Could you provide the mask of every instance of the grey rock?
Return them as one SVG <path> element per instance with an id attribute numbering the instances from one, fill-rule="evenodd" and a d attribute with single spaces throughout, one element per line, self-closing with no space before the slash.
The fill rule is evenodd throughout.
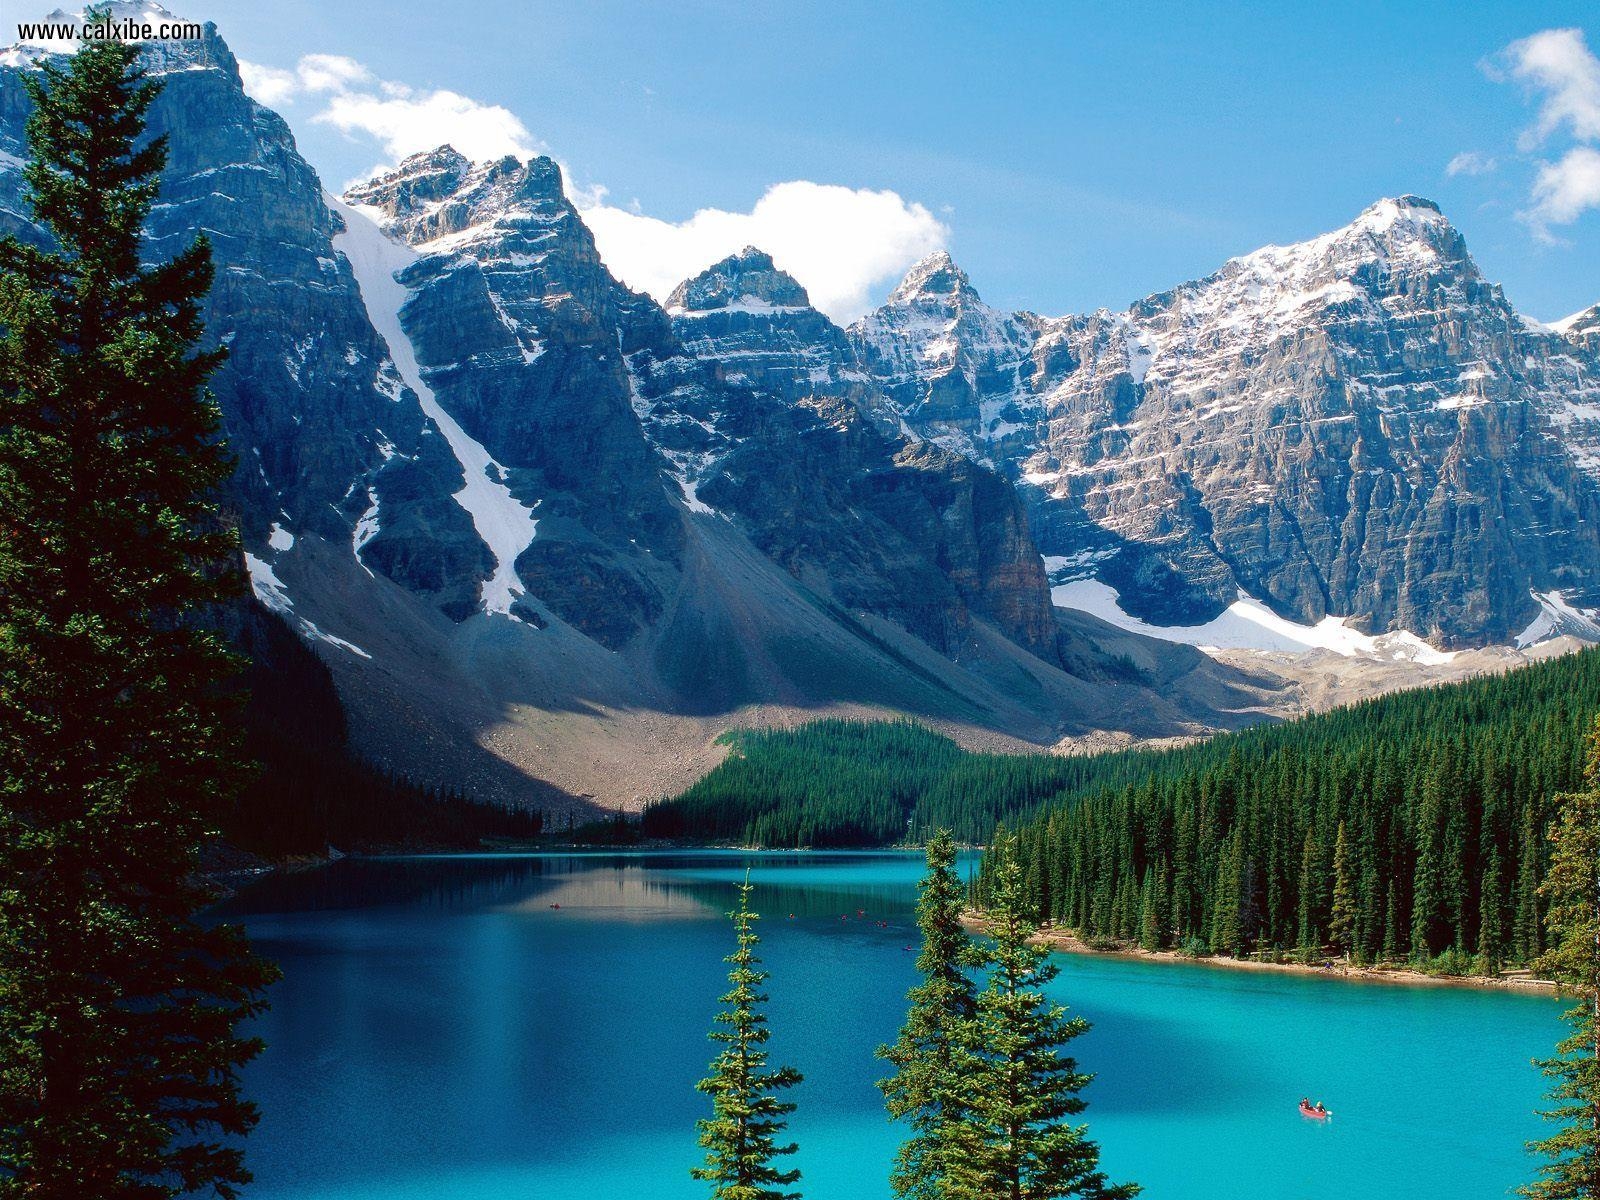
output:
<path id="1" fill-rule="evenodd" d="M 1232 261 L 1212 276 L 1142 300 L 1126 312 L 1051 319 L 983 312 L 944 261 L 924 263 L 887 306 L 852 327 L 851 336 L 888 387 L 921 386 L 903 405 L 910 424 L 983 461 L 997 462 L 1026 484 L 1034 531 L 1044 552 L 1068 562 L 1064 576 L 1094 574 L 1116 587 L 1128 612 L 1159 624 L 1194 624 L 1215 615 L 1242 590 L 1301 623 L 1339 615 L 1369 633 L 1405 629 L 1451 647 L 1509 641 L 1539 612 L 1531 591 L 1563 590 L 1578 604 L 1600 600 L 1600 549 L 1596 481 L 1600 365 L 1588 349 L 1523 320 L 1474 264 L 1460 235 L 1430 201 L 1405 196 L 1375 204 L 1344 229 L 1295 246 L 1268 248 Z M 1027 329 L 1029 367 L 984 385 L 969 371 L 955 421 L 931 411 L 927 397 L 950 376 L 949 357 L 929 356 L 919 345 L 967 347 L 971 329 Z M 997 439 L 981 414 L 1009 404 L 1027 431 Z"/>

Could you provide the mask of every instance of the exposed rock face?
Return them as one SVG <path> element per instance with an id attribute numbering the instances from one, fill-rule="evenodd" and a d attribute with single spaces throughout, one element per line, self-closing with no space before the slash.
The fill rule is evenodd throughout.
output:
<path id="1" fill-rule="evenodd" d="M 207 343 L 226 346 L 230 355 L 211 381 L 238 464 L 233 499 L 249 548 L 267 562 L 297 536 L 311 535 L 349 545 L 374 486 L 394 494 L 387 514 L 397 557 L 417 589 L 467 604 L 485 555 L 465 514 L 449 499 L 463 478 L 413 396 L 402 388 L 367 316 L 349 265 L 331 246 L 340 226 L 311 167 L 300 157 L 284 121 L 243 94 L 236 60 L 210 24 L 202 41 L 153 45 L 146 64 L 164 87 L 150 114 L 149 132 L 169 137 L 169 163 L 147 233 L 153 258 L 175 253 L 204 228 L 213 245 L 217 274 L 205 308 Z M 0 124 L 0 148 L 17 164 L 26 152 L 23 125 L 30 106 L 20 80 L 39 53 L 12 49 L 0 61 Z M 0 230 L 41 241 L 44 235 L 20 216 L 27 211 L 20 170 L 0 168 Z M 149 6 L 123 4 L 112 17 L 138 16 Z"/>
<path id="2" fill-rule="evenodd" d="M 664 465 L 642 434 L 623 360 L 623 327 L 637 298 L 614 282 L 601 265 L 592 237 L 562 192 L 559 167 L 546 157 L 523 163 L 513 157 L 475 166 L 448 147 L 407 159 L 397 170 L 350 191 L 346 197 L 418 253 L 399 279 L 411 293 L 401 316 L 422 376 L 445 412 L 486 452 L 513 496 L 538 512 L 538 532 L 515 557 L 515 572 L 530 600 L 614 649 L 660 615 L 683 535 L 677 506 L 665 492 Z"/>
<path id="3" fill-rule="evenodd" d="M 1022 506 L 1008 483 L 987 468 L 900 432 L 891 405 L 865 374 L 842 331 L 811 305 L 802 287 L 760 251 L 747 249 L 679 286 L 668 303 L 675 327 L 690 353 L 721 366 L 724 379 L 751 388 L 756 402 L 724 417 L 731 449 L 718 465 L 718 479 L 699 490 L 710 502 L 735 509 L 751 523 L 757 543 L 783 563 L 825 567 L 850 606 L 888 614 L 945 652 L 954 654 L 967 636 L 968 610 L 991 619 L 1008 636 L 1049 662 L 1061 662 L 1054 614 Z M 865 519 L 840 530 L 830 513 L 853 510 Z M 820 488 L 832 495 L 818 505 Z"/>
<path id="4" fill-rule="evenodd" d="M 321 650 L 348 705 L 354 745 L 415 777 L 548 805 L 549 786 L 632 804 L 681 782 L 682 762 L 711 765 L 710 741 L 727 723 L 833 711 L 918 714 L 953 730 L 1005 731 L 1041 744 L 1109 722 L 1137 736 L 1250 721 L 1263 701 L 1260 685 L 1194 655 L 1136 666 L 1062 633 L 1018 494 L 996 471 L 910 435 L 839 329 L 810 307 L 802 288 L 757 252 L 739 256 L 683 289 L 672 314 L 609 276 L 550 159 L 473 163 L 446 147 L 414 157 L 340 201 L 326 195 L 280 118 L 244 96 L 234 58 L 211 28 L 201 42 L 152 50 L 147 63 L 164 86 L 150 117 L 173 154 L 150 230 L 152 258 L 208 229 L 218 263 L 207 334 L 232 352 L 214 384 L 240 466 L 228 504 L 239 515 L 256 594 Z M 19 80 L 38 55 L 14 50 L 0 65 L 0 223 L 29 239 L 45 236 L 25 221 L 20 172 L 27 101 Z"/>
<path id="5" fill-rule="evenodd" d="M 617 284 L 601 265 L 588 231 L 562 192 L 559 169 L 549 158 L 473 165 L 447 147 L 411 159 L 346 196 L 419 254 L 398 278 L 412 294 L 401 315 L 423 377 L 444 410 L 486 450 L 515 497 L 538 505 L 539 531 L 515 562 L 527 598 L 615 650 L 663 614 L 683 548 L 682 511 L 712 507 L 735 520 L 765 554 L 846 608 L 888 616 L 943 653 L 956 654 L 975 610 L 1025 646 L 1054 660 L 1056 632 L 1043 572 L 1010 484 L 954 455 L 926 447 L 897 459 L 905 443 L 883 438 L 862 415 L 888 407 L 856 363 L 842 331 L 809 306 L 804 290 L 756 250 L 729 260 L 680 288 L 672 322 L 654 304 Z M 676 498 L 663 484 L 677 477 Z"/>
<path id="6" fill-rule="evenodd" d="M 1026 453 L 1040 412 L 1030 388 L 1034 336 L 1025 316 L 1002 313 L 984 304 L 967 277 L 942 250 L 919 262 L 891 294 L 887 304 L 854 324 L 849 334 L 861 360 L 915 429 L 951 448 L 986 461 Z"/>
<path id="7" fill-rule="evenodd" d="M 1242 590 L 1299 622 L 1341 615 L 1368 632 L 1406 629 L 1450 646 L 1510 640 L 1539 613 L 1530 592 L 1560 590 L 1590 604 L 1600 597 L 1596 467 L 1600 465 L 1600 363 L 1582 346 L 1524 321 L 1475 267 L 1460 236 L 1431 202 L 1404 197 L 1379 202 L 1342 230 L 1293 247 L 1271 247 L 1231 261 L 1213 276 L 1140 301 L 1127 312 L 1052 319 L 1015 317 L 1031 338 L 1025 386 L 1003 377 L 963 411 L 1004 404 L 1031 425 L 1021 439 L 982 420 L 950 429 L 910 403 L 907 421 L 947 444 L 1006 467 L 1029 486 L 1034 531 L 1044 551 L 1117 587 L 1126 610 L 1159 624 L 1193 624 L 1213 616 Z M 930 390 L 949 374 L 943 358 L 916 351 L 919 341 L 961 345 L 962 326 L 1004 327 L 1001 314 L 977 315 L 970 291 L 956 287 L 935 304 L 921 279 L 952 277 L 944 261 L 930 261 L 880 310 L 852 328 L 851 335 L 888 384 L 904 388 L 902 363 L 925 364 L 912 375 Z"/>
<path id="8" fill-rule="evenodd" d="M 1239 726 L 1273 710 L 1282 683 L 1052 607 L 1039 553 L 1093 559 L 1147 612 L 1205 607 L 1243 583 L 1295 613 L 1370 599 L 1376 620 L 1476 619 L 1489 629 L 1532 578 L 1544 592 L 1577 587 L 1587 568 L 1575 530 L 1593 502 L 1573 454 L 1600 463 L 1600 432 L 1580 402 L 1593 377 L 1589 352 L 1553 334 L 1493 323 L 1503 303 L 1441 232 L 1435 250 L 1457 265 L 1430 274 L 1390 246 L 1380 268 L 1337 266 L 1369 299 L 1233 348 L 1228 304 L 1262 304 L 1251 284 L 1205 298 L 1229 272 L 1126 313 L 1057 321 L 991 311 L 947 257 L 926 262 L 882 309 L 846 336 L 759 250 L 739 253 L 682 286 L 668 310 L 611 277 L 549 159 L 473 163 L 443 146 L 337 199 L 327 196 L 279 117 L 245 97 L 234 57 L 210 26 L 201 42 L 152 49 L 147 64 L 165 86 L 150 115 L 173 155 L 148 232 L 154 258 L 208 230 L 218 263 L 207 334 L 232 354 L 214 382 L 239 467 L 232 494 L 257 595 L 317 646 L 347 702 L 355 747 L 415 776 L 504 799 L 551 804 L 551 788 L 634 806 L 715 762 L 714 736 L 728 726 L 834 713 L 913 713 L 977 744 L 1022 748 L 1107 729 L 1138 738 Z M 0 228 L 31 239 L 20 175 L 31 50 L 0 53 Z M 1226 497 L 1243 470 L 1272 493 L 1262 512 Z M 1406 386 L 1392 405 L 1384 372 L 1404 371 Z M 1495 452 L 1516 459 L 1500 476 L 1483 463 Z M 1509 591 L 1485 581 L 1511 562 Z"/>
<path id="9" fill-rule="evenodd" d="M 697 357 L 719 362 L 726 383 L 758 390 L 792 405 L 817 395 L 836 397 L 854 406 L 886 436 L 899 436 L 903 428 L 898 412 L 859 363 L 843 331 L 813 307 L 803 287 L 789 275 L 777 269 L 769 255 L 751 246 L 677 286 L 666 307 L 686 350 Z"/>
<path id="10" fill-rule="evenodd" d="M 1552 328 L 1570 341 L 1592 352 L 1600 352 L 1600 303 L 1556 323 Z"/>

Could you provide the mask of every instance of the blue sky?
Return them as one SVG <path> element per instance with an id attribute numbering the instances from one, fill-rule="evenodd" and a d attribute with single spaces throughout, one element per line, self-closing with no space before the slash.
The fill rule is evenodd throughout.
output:
<path id="1" fill-rule="evenodd" d="M 578 186 L 606 188 L 604 206 L 679 223 L 708 208 L 748 214 L 775 183 L 798 181 L 896 193 L 900 209 L 855 217 L 850 195 L 835 194 L 840 246 L 854 256 L 879 250 L 869 278 L 842 281 L 835 309 L 881 298 L 902 258 L 944 240 L 989 302 L 1051 313 L 1120 305 L 1206 272 L 1262 243 L 1295 241 L 1343 224 L 1379 196 L 1411 192 L 1434 198 L 1464 233 L 1481 266 L 1525 313 L 1550 320 L 1600 300 L 1600 186 L 1575 176 L 1560 222 L 1529 221 L 1539 169 L 1600 142 L 1584 111 L 1583 63 L 1566 99 L 1579 105 L 1538 136 L 1541 104 L 1557 93 L 1548 76 L 1515 78 L 1504 47 L 1544 30 L 1576 27 L 1600 48 L 1600 20 L 1592 3 L 1228 3 L 915 3 L 584 0 L 493 0 L 458 6 L 310 0 L 212 0 L 204 7 L 170 4 L 181 15 L 214 19 L 241 59 L 289 71 L 308 53 L 349 57 L 368 71 L 365 93 L 380 100 L 404 85 L 418 99 L 440 88 L 513 113 L 536 147 L 559 157 Z M 387 160 L 404 136 L 318 120 L 330 93 L 302 90 L 279 104 L 309 158 L 335 186 Z M 752 227 L 776 228 L 809 203 L 801 190 Z M 817 259 L 818 288 L 828 268 L 816 229 L 789 256 Z M 640 225 L 626 255 L 648 254 L 654 232 Z M 673 254 L 691 254 L 700 242 L 677 236 Z M 1470 151 L 1472 171 L 1447 168 Z M 19 4 L 21 18 L 47 6 Z"/>

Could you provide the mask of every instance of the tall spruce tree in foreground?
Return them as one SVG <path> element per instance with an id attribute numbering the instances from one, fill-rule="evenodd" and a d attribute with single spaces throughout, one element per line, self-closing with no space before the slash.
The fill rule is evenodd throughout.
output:
<path id="1" fill-rule="evenodd" d="M 895 1194 L 915 1200 L 941 1200 L 949 1194 L 951 1161 L 973 1091 L 977 1061 L 966 1046 L 968 1027 L 977 1014 L 977 989 L 971 972 L 982 966 L 982 954 L 965 933 L 960 922 L 967 889 L 955 870 L 957 846 L 949 830 L 938 830 L 929 841 L 926 850 L 927 873 L 920 884 L 917 917 L 923 942 L 916 966 L 923 980 L 908 992 L 909 1012 L 896 1043 L 878 1048 L 878 1055 L 895 1066 L 895 1074 L 879 1082 L 891 1118 L 908 1120 L 912 1133 L 899 1150 L 891 1180 Z"/>
<path id="2" fill-rule="evenodd" d="M 1551 1081 L 1549 1096 L 1554 1105 L 1542 1115 L 1563 1127 L 1554 1135 L 1529 1147 L 1544 1158 L 1538 1181 L 1521 1190 L 1537 1200 L 1600 1200 L 1600 722 L 1598 718 L 1589 740 L 1584 789 L 1557 798 L 1557 813 L 1549 834 L 1553 855 L 1540 894 L 1548 903 L 1549 948 L 1536 964 L 1538 970 L 1575 994 L 1578 1003 L 1565 1014 L 1571 1033 L 1558 1047 L 1558 1056 L 1539 1064 Z"/>
<path id="3" fill-rule="evenodd" d="M 799 1170 L 778 1170 L 773 1160 L 797 1152 L 796 1144 L 778 1145 L 776 1140 L 795 1104 L 779 1100 L 776 1094 L 802 1081 L 801 1073 L 789 1066 L 768 1070 L 765 1046 L 770 1034 L 762 1007 L 769 997 L 759 989 L 768 977 L 755 953 L 759 942 L 749 901 L 753 889 L 747 878 L 739 890 L 739 907 L 728 915 L 734 926 L 737 950 L 728 957 L 730 990 L 719 998 L 725 1007 L 709 1037 L 723 1047 L 710 1066 L 710 1073 L 696 1088 L 712 1098 L 712 1117 L 698 1122 L 699 1144 L 707 1150 L 704 1167 L 691 1168 L 692 1177 L 711 1183 L 713 1200 L 795 1200 L 801 1193 L 784 1190 L 799 1180 Z"/>
<path id="4" fill-rule="evenodd" d="M 986 907 L 992 945 L 987 984 L 977 997 L 975 1018 L 965 1026 L 968 1051 L 980 1060 L 969 1107 L 948 1160 L 952 1172 L 946 1194 L 954 1200 L 1050 1200 L 1060 1197 L 1124 1200 L 1139 1193 L 1138 1185 L 1111 1185 L 1099 1168 L 1099 1149 L 1084 1127 L 1067 1121 L 1087 1107 L 1079 1094 L 1091 1080 L 1062 1049 L 1089 1028 L 1084 1018 L 1067 1018 L 1064 1007 L 1046 999 L 1041 991 L 1059 973 L 1045 949 L 1029 943 L 1037 929 L 1014 839 L 995 847 L 996 862 Z"/>
<path id="5" fill-rule="evenodd" d="M 34 107 L 27 127 L 33 159 L 23 171 L 34 213 L 53 238 L 50 249 L 0 242 L 0 1196 L 45 1200 L 150 1200 L 200 1192 L 230 1198 L 247 1178 L 238 1139 L 256 1119 L 238 1092 L 238 1070 L 259 1048 L 235 1028 L 259 1008 L 269 969 L 251 957 L 239 931 L 196 922 L 210 895 L 196 875 L 198 847 L 242 778 L 234 709 L 221 692 L 235 666 L 222 641 L 195 620 L 237 588 L 236 544 L 210 499 L 230 468 L 216 438 L 219 416 L 202 387 L 220 356 L 196 351 L 212 266 L 203 240 L 160 267 L 140 267 L 140 232 L 155 197 L 166 148 L 141 138 L 156 85 L 141 78 L 135 45 L 87 41 L 64 66 L 47 63 L 23 78 Z"/>

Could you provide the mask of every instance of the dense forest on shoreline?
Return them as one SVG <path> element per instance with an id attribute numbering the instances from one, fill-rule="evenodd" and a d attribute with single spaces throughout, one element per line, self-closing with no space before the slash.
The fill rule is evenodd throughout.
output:
<path id="1" fill-rule="evenodd" d="M 1582 786 L 1586 739 L 1600 710 L 1600 652 L 1587 651 L 1506 674 L 1394 695 L 1266 730 L 1221 739 L 1178 753 L 1142 780 L 1066 797 L 1019 830 L 1019 850 L 1039 916 L 1074 929 L 1083 937 L 1238 956 L 1263 951 L 1348 954 L 1355 962 L 1407 961 L 1460 971 L 1530 965 L 1544 949 L 1542 884 L 1549 862 L 1548 829 L 1558 795 Z"/>
<path id="2" fill-rule="evenodd" d="M 918 840 L 940 825 L 968 841 L 985 841 L 1002 822 L 1015 825 L 1038 915 L 1097 939 L 1232 955 L 1261 951 L 1348 952 L 1354 960 L 1441 960 L 1446 969 L 1528 964 L 1542 949 L 1539 885 L 1547 867 L 1546 833 L 1554 796 L 1580 784 L 1585 738 L 1600 707 L 1600 649 L 1468 681 L 1401 692 L 1295 721 L 1221 736 L 1181 749 L 1077 757 L 975 755 L 912 723 L 824 721 L 796 730 L 734 734 L 734 755 L 681 796 L 645 811 L 644 835 L 786 847 L 890 844 Z"/>

